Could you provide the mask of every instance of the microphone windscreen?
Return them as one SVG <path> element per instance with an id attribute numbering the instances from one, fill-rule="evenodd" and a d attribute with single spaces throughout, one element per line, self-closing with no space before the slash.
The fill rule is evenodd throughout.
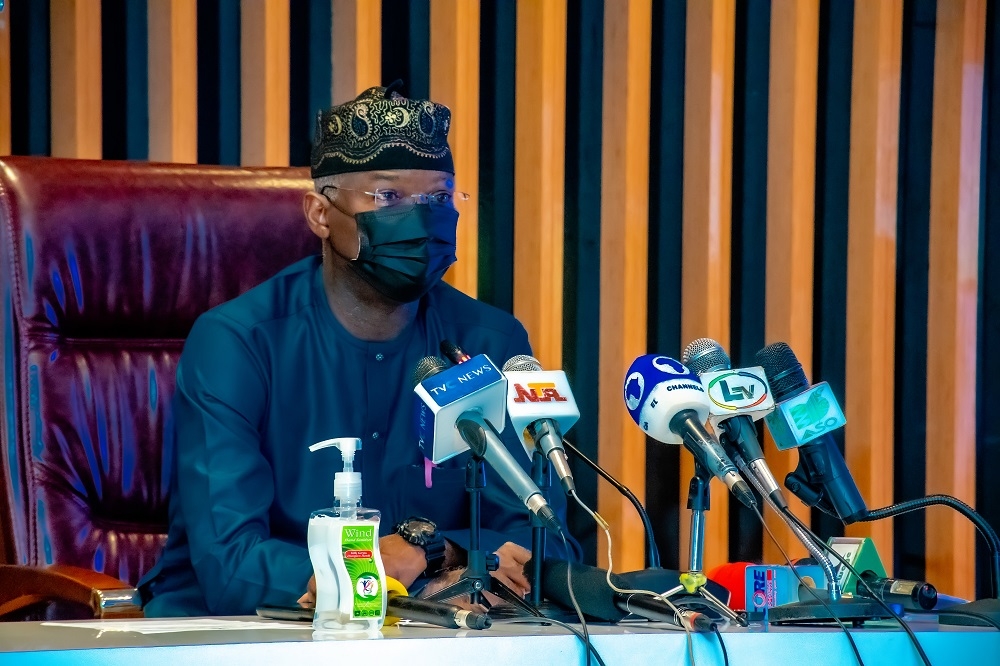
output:
<path id="1" fill-rule="evenodd" d="M 699 375 L 708 372 L 727 370 L 731 368 L 731 360 L 719 343 L 710 338 L 700 338 L 693 341 L 683 350 L 681 358 L 682 363 Z"/>
<path id="2" fill-rule="evenodd" d="M 428 356 L 421 359 L 416 365 L 412 375 L 412 385 L 415 387 L 426 379 L 448 368 L 448 364 L 441 358 L 434 356 Z"/>
<path id="3" fill-rule="evenodd" d="M 508 360 L 503 367 L 503 373 L 520 371 L 531 372 L 541 372 L 542 368 L 538 360 L 529 355 L 516 355 Z"/>
<path id="4" fill-rule="evenodd" d="M 778 342 L 767 345 L 756 353 L 756 362 L 764 368 L 776 403 L 809 387 L 809 383 L 801 365 L 791 348 L 785 342 Z"/>
<path id="5" fill-rule="evenodd" d="M 545 597 L 569 609 L 573 608 L 567 584 L 567 567 L 571 567 L 571 580 L 573 592 L 579 607 L 586 616 L 600 621 L 617 622 L 624 618 L 628 613 L 618 609 L 614 602 L 616 593 L 608 586 L 606 570 L 577 563 L 571 563 L 561 560 L 546 560 L 543 569 L 543 593 Z M 618 587 L 624 589 L 626 585 L 612 572 L 611 577 L 613 583 Z"/>

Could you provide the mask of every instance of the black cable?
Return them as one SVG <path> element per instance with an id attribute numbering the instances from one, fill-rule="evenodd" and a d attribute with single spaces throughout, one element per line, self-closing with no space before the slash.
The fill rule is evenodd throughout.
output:
<path id="1" fill-rule="evenodd" d="M 971 521 L 986 541 L 989 549 L 992 593 L 993 598 L 1000 598 L 1000 538 L 990 524 L 977 512 L 969 505 L 952 496 L 941 494 L 937 494 L 898 503 L 884 508 L 868 511 L 866 515 L 859 519 L 860 522 L 869 522 L 892 517 L 936 505 L 946 506 L 959 512 Z"/>
<path id="2" fill-rule="evenodd" d="M 872 598 L 880 604 L 900 625 L 907 633 L 925 665 L 932 666 L 928 657 L 914 632 L 904 620 L 873 590 L 869 584 L 851 564 L 831 547 L 820 539 L 817 535 L 786 507 L 783 512 L 813 539 L 815 543 L 832 555 L 845 567 L 849 570 L 868 591 Z"/>
<path id="3" fill-rule="evenodd" d="M 792 564 L 789 557 L 771 531 L 758 508 L 754 507 L 754 512 L 763 526 L 766 533 L 781 553 L 790 570 L 794 574 L 801 586 L 805 588 L 819 603 L 823 605 L 832 618 L 843 631 L 848 639 L 857 660 L 860 666 L 865 666 L 858 647 L 849 630 L 840 619 L 826 601 L 812 586 L 807 585 L 800 574 Z"/>
<path id="4" fill-rule="evenodd" d="M 724 665 L 729 666 L 730 663 L 726 646 L 717 625 L 713 623 L 712 626 L 712 631 L 716 634 L 723 654 L 724 660 Z"/>
<path id="5" fill-rule="evenodd" d="M 572 605 L 580 621 L 587 660 L 586 661 L 587 666 L 591 666 L 591 653 L 597 654 L 591 643 L 585 618 L 581 608 L 576 599 L 573 589 L 571 575 L 572 567 L 567 562 L 567 587 Z M 567 540 L 564 532 L 560 532 L 566 554 L 570 552 Z M 598 660 L 603 666 L 603 662 L 598 655 Z"/>
<path id="6" fill-rule="evenodd" d="M 990 626 L 1000 631 L 1000 623 L 988 615 L 964 610 L 953 610 L 949 608 L 946 608 L 942 610 L 933 612 L 938 616 L 943 615 L 963 616 L 977 619 L 986 623 Z"/>
<path id="7" fill-rule="evenodd" d="M 549 624 L 559 626 L 566 629 L 583 641 L 584 639 L 582 632 L 571 625 L 561 621 L 545 617 L 531 617 L 525 616 L 523 617 L 507 618 L 494 620 L 494 625 L 501 624 Z M 589 654 L 592 654 L 599 666 L 607 666 L 592 644 L 588 644 Z"/>
<path id="8" fill-rule="evenodd" d="M 589 458 L 569 441 L 564 438 L 563 442 L 566 448 L 613 486 L 632 503 L 638 513 L 644 528 L 646 539 L 646 548 L 649 568 L 660 568 L 661 564 L 660 555 L 653 534 L 653 527 L 644 507 L 635 495 L 625 486 L 618 481 L 600 466 Z"/>

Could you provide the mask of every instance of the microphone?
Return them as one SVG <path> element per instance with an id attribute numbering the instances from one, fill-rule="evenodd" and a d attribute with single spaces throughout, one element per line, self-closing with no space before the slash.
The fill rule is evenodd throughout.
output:
<path id="1" fill-rule="evenodd" d="M 562 528 L 556 515 L 539 489 L 514 459 L 503 443 L 492 421 L 505 422 L 503 397 L 506 392 L 506 379 L 485 355 L 477 355 L 464 363 L 448 368 L 443 360 L 436 357 L 426 357 L 419 362 L 414 372 L 415 392 L 419 398 L 416 412 L 419 442 L 426 455 L 426 441 L 431 436 L 435 455 L 440 451 L 447 451 L 446 459 L 468 449 L 488 463 L 515 493 L 521 502 L 548 527 L 558 534 L 562 534 Z"/>
<path id="2" fill-rule="evenodd" d="M 733 463 L 714 436 L 709 433 L 703 425 L 710 412 L 710 401 L 698 377 L 680 362 L 666 356 L 647 354 L 636 359 L 629 368 L 624 385 L 624 395 L 626 406 L 633 419 L 650 437 L 667 444 L 683 444 L 707 470 L 723 481 L 740 502 L 750 508 L 756 507 L 756 502 L 748 486 L 738 473 Z"/>
<path id="3" fill-rule="evenodd" d="M 881 577 L 873 571 L 866 571 L 861 574 L 861 578 L 868 584 L 872 591 L 859 581 L 856 587 L 856 595 L 871 598 L 878 598 L 888 603 L 900 604 L 905 610 L 921 612 L 933 609 L 937 605 L 938 593 L 934 586 L 924 581 L 916 581 Z"/>
<path id="4" fill-rule="evenodd" d="M 867 516 L 868 510 L 837 445 L 830 432 L 847 423 L 829 385 L 823 382 L 810 387 L 801 365 L 790 347 L 784 341 L 768 345 L 756 353 L 756 360 L 766 370 L 777 406 L 764 420 L 779 449 L 799 448 L 799 466 L 785 478 L 785 486 L 809 506 L 815 506 L 847 524 L 853 523 Z"/>
<path id="5" fill-rule="evenodd" d="M 735 447 L 751 471 L 780 510 L 788 507 L 782 491 L 765 460 L 754 422 L 774 411 L 774 402 L 762 367 L 732 370 L 730 358 L 719 343 L 709 338 L 700 338 L 690 343 L 682 353 L 682 362 L 701 377 L 701 382 L 711 401 L 709 422 L 724 433 L 723 443 L 728 442 Z"/>
<path id="6" fill-rule="evenodd" d="M 473 411 L 502 428 L 506 422 L 504 397 L 507 389 L 507 381 L 501 372 L 486 355 L 477 355 L 466 362 L 452 367 L 438 357 L 428 356 L 418 362 L 412 377 L 415 396 L 414 419 L 418 443 L 426 458 L 437 464 L 465 451 L 468 447 L 454 427 L 459 416 L 468 411 Z"/>
<path id="7" fill-rule="evenodd" d="M 456 605 L 415 598 L 401 594 L 390 592 L 388 596 L 386 614 L 402 619 L 416 621 L 454 629 L 486 629 L 492 626 L 492 619 L 484 614 L 463 609 Z"/>
<path id="8" fill-rule="evenodd" d="M 439 348 L 442 354 L 450 361 L 456 365 L 463 363 L 473 358 L 461 349 L 457 344 L 447 339 L 440 341 Z"/>
<path id="9" fill-rule="evenodd" d="M 478 413 L 470 411 L 462 414 L 455 426 L 461 436 L 475 455 L 486 460 L 531 512 L 535 514 L 546 526 L 557 534 L 562 534 L 562 527 L 557 517 L 538 487 L 514 459 L 501 440 L 492 423 L 482 418 Z"/>
<path id="10" fill-rule="evenodd" d="M 700 632 L 709 631 L 722 623 L 696 611 L 678 607 L 678 614 L 667 603 L 650 595 L 618 592 L 609 587 L 607 580 L 608 572 L 602 569 L 577 563 L 571 563 L 561 560 L 550 560 L 544 563 L 543 591 L 546 597 L 568 608 L 574 607 L 567 583 L 567 567 L 571 567 L 572 590 L 581 611 L 592 619 L 608 622 L 617 622 L 632 614 L 654 621 L 665 622 Z M 616 574 L 610 573 L 611 582 L 620 589 L 628 589 L 628 583 Z"/>
<path id="11" fill-rule="evenodd" d="M 580 414 L 564 371 L 543 371 L 536 358 L 526 355 L 518 355 L 508 360 L 503 367 L 503 371 L 508 380 L 507 409 L 512 424 L 529 453 L 536 448 L 546 456 L 559 478 L 564 491 L 569 494 L 575 491 L 575 481 L 564 450 L 562 433 L 567 431 L 579 420 Z"/>

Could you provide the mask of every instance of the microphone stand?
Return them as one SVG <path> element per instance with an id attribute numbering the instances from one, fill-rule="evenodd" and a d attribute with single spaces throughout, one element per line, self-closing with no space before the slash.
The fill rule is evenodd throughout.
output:
<path id="1" fill-rule="evenodd" d="M 746 621 L 710 592 L 706 587 L 708 580 L 702 569 L 703 565 L 704 533 L 704 513 L 710 509 L 709 485 L 713 475 L 695 458 L 695 471 L 690 483 L 687 503 L 687 507 L 691 512 L 689 561 L 688 570 L 679 574 L 680 584 L 662 595 L 664 597 L 671 597 L 685 592 L 690 595 L 697 594 L 704 598 L 710 608 L 720 615 L 741 626 L 747 626 Z"/>
<path id="2" fill-rule="evenodd" d="M 470 518 L 468 558 L 467 565 L 457 582 L 427 597 L 431 601 L 443 601 L 467 594 L 472 604 L 480 604 L 488 609 L 491 605 L 482 592 L 487 591 L 508 602 L 530 615 L 541 616 L 540 612 L 532 605 L 526 602 L 502 582 L 490 575 L 490 571 L 496 571 L 499 567 L 499 559 L 495 553 L 488 554 L 483 551 L 480 544 L 481 518 L 480 506 L 482 489 L 486 487 L 485 462 L 483 458 L 472 453 L 466 465 L 466 490 L 469 494 L 469 514 Z"/>
<path id="3" fill-rule="evenodd" d="M 546 527 L 532 512 L 531 519 L 532 542 L 531 547 L 531 578 L 532 584 L 529 599 L 531 604 L 537 608 L 542 605 L 543 573 L 543 564 L 546 553 Z M 546 494 L 551 484 L 551 477 L 549 464 L 546 456 L 537 448 L 533 451 L 531 480 Z"/>
<path id="4" fill-rule="evenodd" d="M 835 571 L 830 560 L 813 538 L 785 513 L 765 490 L 761 482 L 740 456 L 736 454 L 735 459 L 737 465 L 769 506 L 778 514 L 821 567 L 827 582 L 827 589 L 815 589 L 811 593 L 802 591 L 800 586 L 799 601 L 767 609 L 769 621 L 775 624 L 813 623 L 834 621 L 849 622 L 856 626 L 867 620 L 885 619 L 886 612 L 876 601 L 860 597 L 843 597 Z"/>

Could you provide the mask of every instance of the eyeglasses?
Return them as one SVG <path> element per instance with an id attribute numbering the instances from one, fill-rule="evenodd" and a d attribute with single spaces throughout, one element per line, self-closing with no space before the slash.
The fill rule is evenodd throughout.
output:
<path id="1" fill-rule="evenodd" d="M 431 193 L 404 194 L 396 190 L 379 188 L 373 191 L 368 191 L 341 187 L 334 185 L 326 185 L 321 190 L 321 194 L 330 198 L 326 193 L 327 188 L 331 188 L 363 194 L 372 198 L 376 208 L 386 208 L 404 205 L 425 204 L 435 204 L 454 207 L 457 202 L 469 201 L 470 195 L 466 192 L 442 190 Z"/>

